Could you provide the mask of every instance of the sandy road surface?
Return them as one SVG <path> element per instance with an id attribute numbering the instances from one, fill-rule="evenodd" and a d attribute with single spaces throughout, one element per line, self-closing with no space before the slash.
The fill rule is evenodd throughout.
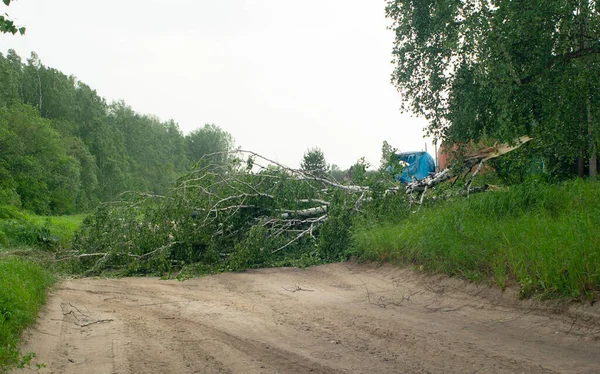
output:
<path id="1" fill-rule="evenodd" d="M 70 373 L 600 373 L 600 309 L 596 306 L 571 306 L 556 314 L 556 305 L 517 301 L 513 296 L 482 286 L 469 285 L 457 280 L 419 274 L 411 270 L 344 263 L 305 269 L 270 269 L 212 276 L 180 282 L 147 278 L 66 280 L 53 292 L 37 326 L 26 334 L 27 343 L 23 350 L 37 352 L 36 361 L 47 365 L 40 372 Z"/>

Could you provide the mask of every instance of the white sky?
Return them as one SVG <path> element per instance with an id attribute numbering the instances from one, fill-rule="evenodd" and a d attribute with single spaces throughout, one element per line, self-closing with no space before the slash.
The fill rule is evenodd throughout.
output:
<path id="1" fill-rule="evenodd" d="M 138 112 L 158 115 L 162 120 L 175 119 L 185 134 L 207 123 L 214 123 L 232 134 L 237 144 L 293 167 L 297 166 L 308 148 L 321 147 L 328 162 L 347 168 L 363 155 L 376 167 L 379 163 L 381 145 L 384 140 L 403 151 L 424 149 L 423 129 L 427 122 L 399 112 L 402 99 L 390 82 L 393 32 L 386 29 L 385 0 L 102 0 L 17 0 L 8 7 L 0 5 L 18 24 L 28 27 L 25 36 L 0 36 L 0 53 L 12 47 L 25 60 L 33 50 L 37 52 L 44 64 L 74 75 L 95 89 L 109 101 L 123 99 Z M 430 142 L 427 149 L 433 154 Z"/>

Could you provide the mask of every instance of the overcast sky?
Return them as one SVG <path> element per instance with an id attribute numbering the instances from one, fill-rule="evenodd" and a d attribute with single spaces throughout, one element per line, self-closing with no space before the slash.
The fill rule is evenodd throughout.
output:
<path id="1" fill-rule="evenodd" d="M 328 162 L 347 168 L 363 155 L 376 167 L 379 163 L 381 145 L 384 140 L 403 151 L 424 149 L 423 129 L 427 122 L 399 112 L 401 97 L 390 83 L 393 32 L 386 29 L 385 0 L 122 0 L 86 1 L 82 0 L 15 0 L 9 7 L 1 6 L 18 24 L 28 27 L 25 36 L 0 36 L 0 52 L 12 48 L 25 59 L 34 50 L 45 64 L 72 75 L 88 84 L 109 101 L 123 99 L 138 112 L 157 115 L 163 120 L 175 119 L 185 134 L 207 123 L 214 123 L 232 134 L 239 145 L 294 167 L 298 165 L 307 148 L 321 147 Z"/>

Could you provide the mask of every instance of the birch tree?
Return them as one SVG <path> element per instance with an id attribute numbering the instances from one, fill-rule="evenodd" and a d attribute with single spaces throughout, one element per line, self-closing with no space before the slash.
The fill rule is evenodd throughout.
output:
<path id="1" fill-rule="evenodd" d="M 597 148 L 600 111 L 600 14 L 597 0 L 538 0 L 520 1 L 498 0 L 388 0 L 386 10 L 387 17 L 392 20 L 391 28 L 395 34 L 393 53 L 395 67 L 391 81 L 407 100 L 402 109 L 425 117 L 430 122 L 427 129 L 430 135 L 450 143 L 462 143 L 484 139 L 509 142 L 525 134 L 535 138 L 534 151 L 545 159 L 553 172 L 565 172 L 579 158 L 579 175 L 583 175 L 584 157 L 591 161 L 590 174 L 594 177 Z"/>

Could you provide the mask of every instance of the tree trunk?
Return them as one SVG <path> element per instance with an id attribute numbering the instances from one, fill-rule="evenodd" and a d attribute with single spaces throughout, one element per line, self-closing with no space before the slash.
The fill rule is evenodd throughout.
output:
<path id="1" fill-rule="evenodd" d="M 581 178 L 583 178 L 585 174 L 585 160 L 583 156 L 579 156 L 577 160 L 577 176 Z"/>
<path id="2" fill-rule="evenodd" d="M 589 177 L 593 179 L 597 178 L 597 147 L 593 129 L 593 124 L 591 112 L 591 104 L 588 96 L 587 105 L 587 112 L 588 132 L 590 139 L 589 152 L 590 156 L 589 161 Z"/>

